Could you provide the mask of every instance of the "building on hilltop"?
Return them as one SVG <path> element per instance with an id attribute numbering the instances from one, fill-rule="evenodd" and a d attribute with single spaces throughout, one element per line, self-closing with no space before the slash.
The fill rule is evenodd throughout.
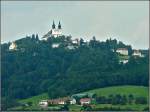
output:
<path id="1" fill-rule="evenodd" d="M 115 51 L 118 53 L 122 55 L 128 55 L 128 49 L 124 48 L 119 48 Z"/>
<path id="2" fill-rule="evenodd" d="M 50 37 L 53 36 L 53 37 L 57 37 L 62 36 L 62 29 L 60 21 L 59 22 L 57 29 L 55 23 L 53 20 L 52 28 L 48 33 L 43 36 L 43 39 L 46 40 Z"/>
<path id="3" fill-rule="evenodd" d="M 144 57 L 144 54 L 143 56 L 140 50 L 133 50 L 133 54 L 131 55 L 139 57 Z"/>
<path id="4" fill-rule="evenodd" d="M 9 50 L 17 50 L 17 46 L 15 42 L 12 42 L 9 47 Z"/>

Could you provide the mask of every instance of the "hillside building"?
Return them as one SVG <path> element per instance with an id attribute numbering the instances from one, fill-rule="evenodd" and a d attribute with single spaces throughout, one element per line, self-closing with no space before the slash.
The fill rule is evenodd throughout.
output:
<path id="1" fill-rule="evenodd" d="M 40 106 L 43 107 L 47 107 L 48 105 L 48 101 L 46 100 L 41 100 L 39 103 Z"/>
<path id="2" fill-rule="evenodd" d="M 15 42 L 12 42 L 9 47 L 9 50 L 17 50 L 17 46 Z"/>
<path id="3" fill-rule="evenodd" d="M 115 51 L 118 53 L 122 55 L 128 55 L 128 49 L 124 48 L 119 48 Z"/>
<path id="4" fill-rule="evenodd" d="M 139 57 L 143 57 L 142 52 L 141 54 L 140 50 L 133 50 L 133 54 L 131 55 Z"/>
<path id="5" fill-rule="evenodd" d="M 81 105 L 88 104 L 92 103 L 91 102 L 91 98 L 81 98 L 80 101 Z"/>

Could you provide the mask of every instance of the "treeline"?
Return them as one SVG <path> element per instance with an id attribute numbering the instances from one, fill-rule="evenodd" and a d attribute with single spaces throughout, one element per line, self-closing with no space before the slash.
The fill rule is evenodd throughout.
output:
<path id="1" fill-rule="evenodd" d="M 40 94 L 44 92 L 48 92 L 50 98 L 55 98 L 65 96 L 91 89 L 115 85 L 128 85 L 126 84 L 135 85 L 141 85 L 148 86 L 148 69 L 149 63 L 148 57 L 149 57 L 148 53 L 144 58 L 135 58 L 131 56 L 132 52 L 132 48 L 130 45 L 126 45 L 121 42 L 119 42 L 115 39 L 108 39 L 104 42 L 99 42 L 94 36 L 89 43 L 85 42 L 82 38 L 79 40 L 79 44 L 78 48 L 71 50 L 65 48 L 71 40 L 70 36 L 67 37 L 63 36 L 56 38 L 50 37 L 48 41 L 44 41 L 39 40 L 38 35 L 33 35 L 16 41 L 18 51 L 10 51 L 8 50 L 10 43 L 6 43 L 1 45 L 1 62 L 2 66 L 1 70 L 2 86 L 2 104 L 5 109 L 13 105 L 16 99 L 21 99 L 31 97 Z M 115 49 L 120 48 L 127 48 L 129 51 L 130 58 L 128 63 L 124 65 L 119 63 L 119 59 L 117 53 L 112 51 L 112 49 L 117 50 Z M 57 42 L 61 45 L 57 48 L 52 48 L 52 44 Z"/>
<path id="2" fill-rule="evenodd" d="M 109 97 L 101 96 L 94 98 L 96 99 L 96 103 L 101 104 L 109 104 L 116 105 L 121 104 L 119 105 L 133 104 L 147 104 L 148 103 L 148 99 L 145 99 L 147 98 L 140 96 L 142 97 L 135 97 L 131 94 L 127 96 L 126 95 L 122 95 L 118 94 L 114 95 L 110 94 L 112 95 L 107 96 Z"/>

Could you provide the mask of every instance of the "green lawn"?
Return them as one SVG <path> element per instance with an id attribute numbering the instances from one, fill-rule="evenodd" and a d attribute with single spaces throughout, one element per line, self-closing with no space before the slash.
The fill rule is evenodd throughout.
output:
<path id="1" fill-rule="evenodd" d="M 81 106 L 79 105 L 69 105 L 69 111 L 74 111 L 79 112 L 81 110 Z"/>

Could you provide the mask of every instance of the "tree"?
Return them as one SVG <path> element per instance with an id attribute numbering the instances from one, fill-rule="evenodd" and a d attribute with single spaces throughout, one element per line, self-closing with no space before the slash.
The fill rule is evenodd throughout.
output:
<path id="1" fill-rule="evenodd" d="M 39 39 L 39 37 L 37 33 L 35 39 L 36 37 L 36 41 L 40 40 Z"/>
<path id="2" fill-rule="evenodd" d="M 144 97 L 138 97 L 135 99 L 135 103 L 138 104 L 147 104 L 147 99 Z"/>
<path id="3" fill-rule="evenodd" d="M 84 43 L 84 40 L 81 38 L 80 37 L 80 42 L 79 40 L 81 47 Z"/>
<path id="4" fill-rule="evenodd" d="M 32 106 L 32 102 L 30 101 L 26 103 L 30 106 Z"/>
<path id="5" fill-rule="evenodd" d="M 128 100 L 129 104 L 132 104 L 134 99 L 134 96 L 131 94 L 128 95 Z"/>

